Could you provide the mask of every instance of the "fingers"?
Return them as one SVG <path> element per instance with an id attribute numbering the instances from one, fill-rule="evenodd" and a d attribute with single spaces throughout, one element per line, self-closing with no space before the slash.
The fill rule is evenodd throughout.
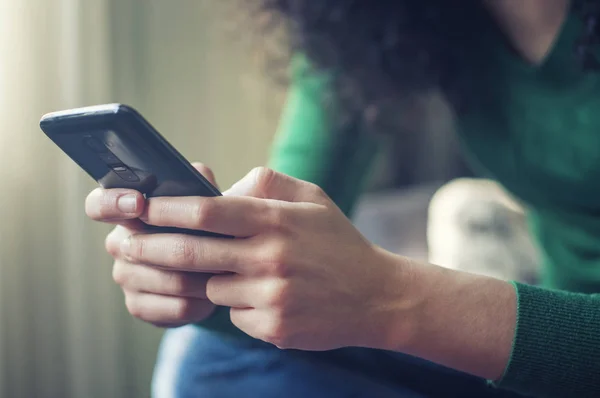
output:
<path id="1" fill-rule="evenodd" d="M 208 317 L 213 311 L 215 307 L 213 304 L 206 300 L 166 296 L 137 292 L 125 291 L 126 306 L 131 315 L 144 321 L 162 326 L 163 325 L 176 326 L 194 322 L 198 322 Z"/>
<path id="2" fill-rule="evenodd" d="M 251 308 L 231 308 L 230 313 L 231 322 L 238 328 L 250 336 L 256 339 L 271 343 L 280 348 L 286 348 L 286 344 L 279 336 L 283 334 L 281 325 L 277 324 L 274 320 L 275 319 L 268 310 L 259 310 Z"/>
<path id="3" fill-rule="evenodd" d="M 160 327 L 174 327 L 201 321 L 210 315 L 215 308 L 214 304 L 206 299 L 206 285 L 209 275 L 171 271 L 166 271 L 145 265 L 134 264 L 118 259 L 113 266 L 113 280 L 122 287 L 125 294 L 127 309 L 135 317 Z"/>
<path id="4" fill-rule="evenodd" d="M 272 307 L 278 307 L 286 298 L 286 285 L 279 280 L 263 280 L 232 274 L 234 275 L 217 275 L 209 279 L 206 291 L 209 301 L 219 306 L 230 307 L 230 319 L 234 325 L 252 337 L 261 340 L 274 343 L 280 343 L 279 338 L 281 326 L 274 321 L 278 318 L 272 316 Z"/>
<path id="5" fill-rule="evenodd" d="M 286 211 L 287 205 L 283 202 L 246 197 L 156 197 L 149 200 L 142 219 L 149 224 L 157 226 L 174 227 L 206 231 L 238 237 L 246 237 L 253 236 L 269 228 L 282 226 L 287 222 L 294 221 L 289 219 L 292 213 Z"/>
<path id="6" fill-rule="evenodd" d="M 206 289 L 206 294 L 209 300 L 215 304 L 235 308 L 252 308 L 262 302 L 266 297 L 270 297 L 270 290 L 277 290 L 276 281 L 269 283 L 265 283 L 261 280 L 256 278 L 251 279 L 237 274 L 219 275 L 214 276 L 208 281 Z"/>
<path id="7" fill-rule="evenodd" d="M 129 237 L 131 235 L 131 231 L 126 228 L 121 226 L 117 226 L 108 234 L 105 240 L 105 249 L 112 257 L 116 259 L 121 258 L 120 248 L 122 241 Z"/>
<path id="8" fill-rule="evenodd" d="M 250 257 L 249 244 L 243 240 L 235 240 L 216 238 L 202 238 L 180 234 L 151 234 L 147 235 L 132 235 L 121 242 L 118 253 L 131 263 L 146 264 L 163 267 L 170 270 L 211 273 L 218 272 L 245 272 L 252 262 Z"/>
<path id="9" fill-rule="evenodd" d="M 330 201 L 327 196 L 317 185 L 285 175 L 263 167 L 259 167 L 254 169 L 241 180 L 235 184 L 223 194 L 227 196 L 251 196 L 289 202 L 308 202 L 320 204 L 328 204 Z"/>
<path id="10" fill-rule="evenodd" d="M 133 190 L 125 189 L 104 189 L 98 188 L 91 192 L 86 199 L 85 204 L 85 210 L 87 215 L 93 220 L 105 222 L 117 222 L 121 220 L 130 220 L 138 218 L 144 210 L 144 198 L 141 193 Z"/>
<path id="11" fill-rule="evenodd" d="M 170 296 L 200 299 L 207 299 L 206 292 L 207 281 L 211 275 L 198 273 L 187 273 L 176 271 L 168 271 L 151 266 L 134 264 L 121 260 L 117 260 L 113 267 L 113 278 L 116 283 L 121 286 L 124 290 Z"/>
<path id="12" fill-rule="evenodd" d="M 133 316 L 160 327 L 175 327 L 203 320 L 213 312 L 215 305 L 206 299 L 206 285 L 210 275 L 199 273 L 188 273 L 171 270 L 167 271 L 158 267 L 135 264 L 125 260 L 121 245 L 134 231 L 142 230 L 145 225 L 138 219 L 145 211 L 146 200 L 140 192 L 124 189 L 95 189 L 86 200 L 85 208 L 88 216 L 97 221 L 119 224 L 106 238 L 106 249 L 116 260 L 113 269 L 113 280 L 122 287 L 125 294 L 127 308 Z M 195 168 L 212 183 L 216 185 L 212 171 L 201 164 L 194 164 Z"/>
<path id="13" fill-rule="evenodd" d="M 132 220 L 137 218 L 143 213 L 145 206 L 145 198 L 140 192 L 128 189 L 107 189 L 97 188 L 90 193 L 86 199 L 85 204 L 85 210 L 87 215 L 91 218 L 96 221 L 116 223 L 125 220 Z M 193 163 L 193 165 L 202 175 L 214 185 L 216 185 L 214 174 L 209 168 L 200 163 Z"/>
<path id="14" fill-rule="evenodd" d="M 214 186 L 218 188 L 218 183 L 217 185 L 216 179 L 212 170 L 208 167 L 202 163 L 198 162 L 193 162 L 192 165 L 197 171 L 201 174 Z"/>
<path id="15" fill-rule="evenodd" d="M 128 190 L 96 190 L 90 194 L 86 202 L 86 212 L 92 218 L 99 221 L 124 223 L 124 221 L 139 218 L 145 222 L 154 226 L 173 227 L 205 231 L 238 237 L 248 237 L 256 235 L 270 228 L 283 228 L 293 226 L 297 220 L 289 220 L 294 213 L 289 211 L 286 202 L 307 202 L 326 205 L 331 203 L 322 190 L 315 185 L 274 172 L 268 169 L 256 169 L 234 186 L 226 197 L 162 197 L 152 198 L 145 203 L 142 194 Z M 212 173 L 200 165 L 196 166 L 212 179 Z M 138 225 L 126 225 L 131 228 L 143 229 L 143 224 L 135 221 Z"/>

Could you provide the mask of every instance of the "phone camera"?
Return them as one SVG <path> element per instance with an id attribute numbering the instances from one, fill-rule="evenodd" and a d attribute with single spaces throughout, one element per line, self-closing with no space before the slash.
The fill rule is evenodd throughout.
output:
<path id="1" fill-rule="evenodd" d="M 99 153 L 107 152 L 108 150 L 102 141 L 97 138 L 93 137 L 89 137 L 84 140 L 86 146 L 89 148 L 93 151 Z"/>

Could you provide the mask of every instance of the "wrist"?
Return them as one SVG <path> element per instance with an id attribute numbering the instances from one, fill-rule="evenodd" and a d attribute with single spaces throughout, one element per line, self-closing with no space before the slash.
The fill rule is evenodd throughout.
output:
<path id="1" fill-rule="evenodd" d="M 424 304 L 424 300 L 419 293 L 421 284 L 420 265 L 408 258 L 391 253 L 380 248 L 375 248 L 375 264 L 380 269 L 384 269 L 381 286 L 377 286 L 377 295 L 369 307 L 372 309 L 369 319 L 367 342 L 366 347 L 391 351 L 405 352 L 409 347 L 418 329 L 419 315 L 419 308 Z"/>
<path id="2" fill-rule="evenodd" d="M 516 324 L 516 294 L 513 286 L 508 282 L 483 276 L 461 272 L 425 263 L 418 263 L 399 256 L 388 254 L 388 261 L 398 266 L 398 271 L 389 278 L 391 283 L 395 283 L 402 287 L 388 297 L 387 312 L 380 322 L 381 327 L 378 344 L 375 348 L 400 352 L 425 359 L 451 368 L 485 378 L 495 380 L 501 377 L 510 357 Z"/>

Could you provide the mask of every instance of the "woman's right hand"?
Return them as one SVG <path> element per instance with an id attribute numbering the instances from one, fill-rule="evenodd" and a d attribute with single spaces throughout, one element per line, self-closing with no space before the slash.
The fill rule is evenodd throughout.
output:
<path id="1" fill-rule="evenodd" d="M 143 225 L 139 219 L 145 209 L 146 201 L 140 192 L 127 189 L 96 189 L 88 195 L 85 205 L 86 214 L 93 220 L 117 225 L 106 237 L 105 246 L 107 251 L 114 259 L 112 274 L 115 281 L 123 290 L 128 311 L 135 317 L 159 327 L 176 327 L 205 320 L 212 313 L 215 307 L 206 297 L 206 283 L 212 274 L 192 273 L 165 270 L 155 265 L 137 264 L 130 262 L 121 255 L 120 245 L 127 237 L 142 232 Z M 215 185 L 214 176 L 211 170 L 202 164 L 194 163 L 194 167 Z"/>

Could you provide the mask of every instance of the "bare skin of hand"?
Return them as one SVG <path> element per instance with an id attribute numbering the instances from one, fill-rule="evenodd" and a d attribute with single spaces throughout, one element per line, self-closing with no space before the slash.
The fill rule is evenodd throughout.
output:
<path id="1" fill-rule="evenodd" d="M 291 347 L 313 350 L 320 350 L 353 345 L 368 346 L 383 312 L 387 312 L 384 290 L 397 291 L 401 286 L 390 286 L 391 274 L 402 272 L 402 268 L 395 265 L 383 266 L 378 259 L 382 254 L 363 237 L 320 188 L 312 184 L 291 178 L 267 169 L 255 169 L 220 198 L 189 197 L 169 197 L 153 198 L 144 203 L 143 198 L 137 198 L 135 211 L 125 214 L 118 210 L 119 195 L 133 193 L 120 190 L 97 190 L 89 196 L 86 207 L 88 215 L 95 220 L 122 223 L 107 237 L 106 248 L 115 259 L 113 277 L 124 290 L 128 309 L 136 317 L 157 325 L 179 325 L 203 320 L 212 310 L 206 299 L 217 305 L 231 307 L 231 318 L 234 324 L 250 335 L 286 348 Z M 175 234 L 143 234 L 129 221 L 138 217 L 149 224 L 211 231 L 236 236 L 234 240 L 188 236 Z M 228 273 L 220 275 L 206 274 L 214 270 Z"/>
<path id="2" fill-rule="evenodd" d="M 142 194 L 136 191 L 125 189 L 113 189 L 109 190 L 97 189 L 88 195 L 85 205 L 87 215 L 94 220 L 117 225 L 107 237 L 105 242 L 106 250 L 114 259 L 112 276 L 114 280 L 123 290 L 128 311 L 135 317 L 159 327 L 176 327 L 203 320 L 211 315 L 216 306 L 206 298 L 206 284 L 211 274 L 189 273 L 169 270 L 164 267 L 129 261 L 122 256 L 120 249 L 121 242 L 133 235 L 141 233 L 143 224 L 138 219 L 146 210 L 147 203 Z M 199 163 L 193 163 L 195 168 L 216 185 L 212 170 Z"/>
<path id="3" fill-rule="evenodd" d="M 404 352 L 489 379 L 500 378 L 509 358 L 515 323 L 515 290 L 506 282 L 445 269 L 430 264 L 416 264 L 407 258 L 384 251 L 366 240 L 319 187 L 263 168 L 254 170 L 220 197 L 161 197 L 139 202 L 134 210 L 125 216 L 115 210 L 122 191 L 95 191 L 88 200 L 88 213 L 93 219 L 123 223 L 138 218 L 151 225 L 202 230 L 234 236 L 236 240 L 171 234 L 143 234 L 133 226 L 119 227 L 107 238 L 107 250 L 115 257 L 114 278 L 124 289 L 128 310 L 136 317 L 159 326 L 174 326 L 201 321 L 212 312 L 213 304 L 231 308 L 231 322 L 247 334 L 280 347 L 307 350 L 327 350 L 351 346 L 376 348 Z"/>

